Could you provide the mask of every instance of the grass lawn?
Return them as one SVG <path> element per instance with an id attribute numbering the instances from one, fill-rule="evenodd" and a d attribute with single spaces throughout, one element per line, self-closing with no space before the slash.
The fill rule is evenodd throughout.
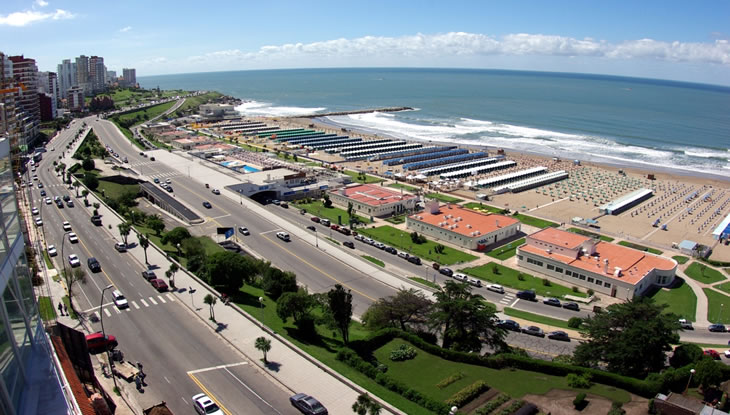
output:
<path id="1" fill-rule="evenodd" d="M 169 244 L 163 245 L 161 242 L 161 237 L 156 236 L 153 230 L 142 225 L 136 224 L 132 226 L 139 232 L 143 234 L 147 234 L 151 243 L 152 243 L 159 247 L 164 253 L 177 255 L 177 248 Z M 217 252 L 226 251 L 212 239 L 206 236 L 194 237 L 199 240 L 205 250 L 207 256 Z M 177 260 L 185 267 L 187 267 L 187 258 L 180 256 Z M 164 234 L 165 230 L 161 233 Z"/>
<path id="2" fill-rule="evenodd" d="M 438 290 L 440 287 L 439 285 L 431 281 L 418 277 L 408 277 L 408 279 L 416 282 L 421 284 Z"/>
<path id="3" fill-rule="evenodd" d="M 730 294 L 730 282 L 725 282 L 727 283 L 717 284 L 719 285 L 714 285 L 714 288 L 718 289 L 729 294 Z"/>
<path id="4" fill-rule="evenodd" d="M 338 215 L 342 221 L 342 225 L 347 225 L 349 222 L 349 217 L 347 213 L 347 210 L 335 207 L 325 208 L 322 200 L 318 200 L 311 203 L 297 202 L 291 203 L 299 209 L 304 209 L 309 213 L 316 216 L 329 219 L 332 224 L 340 224 L 338 221 Z M 370 223 L 369 219 L 359 215 L 354 215 L 355 218 L 362 223 Z"/>
<path id="5" fill-rule="evenodd" d="M 664 252 L 663 251 L 653 248 L 647 247 L 642 245 L 636 244 L 626 241 L 621 241 L 617 244 L 624 246 L 632 248 L 637 250 L 644 251 L 648 252 L 653 254 L 660 255 Z"/>
<path id="6" fill-rule="evenodd" d="M 522 214 L 518 214 L 513 216 L 521 222 L 526 225 L 532 226 L 540 228 L 555 227 L 559 227 L 559 224 L 554 222 Z"/>
<path id="7" fill-rule="evenodd" d="M 678 255 L 676 256 L 672 256 L 672 260 L 673 259 L 679 263 L 677 264 L 684 264 L 689 261 L 689 258 L 685 256 L 682 256 Z"/>
<path id="8" fill-rule="evenodd" d="M 55 311 L 56 309 L 52 303 L 49 297 L 45 296 L 39 296 L 38 299 L 39 311 L 41 318 L 45 321 L 50 321 L 55 319 L 57 315 Z"/>
<path id="9" fill-rule="evenodd" d="M 390 223 L 396 224 L 400 224 L 405 223 L 406 219 L 406 215 L 398 215 L 400 216 L 395 216 L 387 218 L 384 220 Z"/>
<path id="10" fill-rule="evenodd" d="M 343 173 L 351 177 L 354 182 L 362 183 L 366 184 L 375 183 L 380 183 L 385 179 L 365 174 L 365 181 L 358 177 L 359 172 L 348 170 L 344 170 Z"/>
<path id="11" fill-rule="evenodd" d="M 418 187 L 411 186 L 395 182 L 397 183 L 391 183 L 385 186 L 393 188 L 400 189 L 401 189 L 414 193 L 418 192 L 421 189 Z"/>
<path id="12" fill-rule="evenodd" d="M 44 250 L 43 253 L 44 260 L 46 265 L 47 269 L 53 269 L 55 268 L 48 254 L 47 250 Z"/>
<path id="13" fill-rule="evenodd" d="M 685 274 L 689 277 L 697 281 L 709 284 L 715 283 L 727 279 L 720 272 L 701 263 L 697 262 L 694 262 L 689 265 L 685 271 Z"/>
<path id="14" fill-rule="evenodd" d="M 120 122 L 131 121 L 135 121 L 133 125 L 141 124 L 150 119 L 157 117 L 165 112 L 175 105 L 175 101 L 172 101 L 160 104 L 130 112 L 112 117 Z"/>
<path id="15" fill-rule="evenodd" d="M 367 228 L 358 230 L 358 232 L 386 244 L 428 260 L 435 261 L 443 265 L 451 265 L 462 262 L 468 262 L 478 258 L 477 257 L 462 251 L 448 247 L 445 247 L 442 254 L 437 254 L 434 249 L 438 244 L 430 240 L 422 244 L 413 244 L 409 232 L 392 227 L 388 225 L 384 225 L 376 228 Z"/>
<path id="16" fill-rule="evenodd" d="M 337 372 L 358 384 L 373 394 L 378 396 L 408 414 L 420 414 L 429 413 L 415 403 L 409 401 L 400 395 L 388 390 L 354 369 L 335 359 L 337 350 L 342 346 L 341 336 L 334 335 L 332 330 L 322 326 L 317 326 L 317 331 L 320 335 L 319 339 L 312 341 L 303 336 L 292 323 L 291 318 L 288 322 L 284 322 L 276 315 L 276 302 L 265 295 L 262 289 L 247 284 L 242 289 L 240 295 L 233 298 L 234 302 L 253 317 L 261 321 L 267 326 L 293 343 L 305 352 Z M 352 321 L 349 334 L 351 341 L 365 338 L 370 334 L 359 323 Z M 276 361 L 276 350 L 272 349 L 269 354 L 270 361 Z M 262 307 L 258 300 L 259 296 L 264 298 Z"/>
<path id="17" fill-rule="evenodd" d="M 381 267 L 383 267 L 385 266 L 384 262 L 376 258 L 366 255 L 362 255 L 362 259 L 363 258 Z"/>
<path id="18" fill-rule="evenodd" d="M 725 324 L 730 323 L 730 297 L 713 290 L 710 288 L 704 288 L 703 290 L 708 300 L 708 311 L 707 318 L 712 323 L 721 323 Z M 724 307 L 724 305 L 728 305 L 728 307 Z"/>
<path id="19" fill-rule="evenodd" d="M 103 190 L 104 197 L 106 197 L 115 199 L 126 193 L 132 193 L 136 196 L 139 192 L 139 185 L 134 184 L 124 185 L 104 180 L 99 180 L 99 186 L 97 189 L 96 193 L 101 194 Z"/>
<path id="20" fill-rule="evenodd" d="M 509 307 L 505 307 L 503 311 L 506 315 L 531 321 L 536 323 L 543 324 L 560 328 L 565 329 L 576 330 L 568 326 L 568 322 L 565 320 L 544 316 L 520 310 L 514 309 Z"/>
<path id="21" fill-rule="evenodd" d="M 583 390 L 574 389 L 568 386 L 566 377 L 556 376 L 522 370 L 512 369 L 499 370 L 445 360 L 416 348 L 418 353 L 414 359 L 398 362 L 394 362 L 389 359 L 390 352 L 400 345 L 409 343 L 397 338 L 374 351 L 374 355 L 379 362 L 389 366 L 387 374 L 393 378 L 410 386 L 425 395 L 437 400 L 442 401 L 447 399 L 460 390 L 478 380 L 486 380 L 489 385 L 515 398 L 520 398 L 527 394 L 544 394 L 553 389 L 571 390 L 577 392 L 583 391 L 605 397 L 611 400 L 625 403 L 631 400 L 630 394 L 623 390 L 608 386 L 594 383 L 591 388 Z M 456 373 L 464 373 L 463 378 L 441 389 L 435 386 L 444 379 Z M 425 413 L 423 409 L 417 413 Z"/>
<path id="22" fill-rule="evenodd" d="M 521 238 L 508 244 L 494 249 L 485 254 L 489 256 L 501 260 L 505 260 L 515 255 L 517 247 L 525 243 L 525 238 Z"/>
<path id="23" fill-rule="evenodd" d="M 550 281 L 550 286 L 545 286 L 542 279 L 538 278 L 526 273 L 522 273 L 523 281 L 518 278 L 520 271 L 495 263 L 491 263 L 475 267 L 471 267 L 462 269 L 463 272 L 480 279 L 516 289 L 521 290 L 533 289 L 538 295 L 554 297 L 562 297 L 566 295 L 571 295 L 581 297 L 588 296 L 582 292 L 575 292 L 569 287 Z M 498 274 L 494 273 L 495 266 Z"/>
<path id="24" fill-rule="evenodd" d="M 496 213 L 500 214 L 504 212 L 504 209 L 484 204 L 480 202 L 470 202 L 463 205 L 463 207 L 478 211 L 485 213 Z"/>
<path id="25" fill-rule="evenodd" d="M 429 193 L 425 194 L 425 198 L 435 199 L 445 203 L 458 203 L 463 202 L 463 199 L 460 199 L 446 194 L 440 193 Z"/>
<path id="26" fill-rule="evenodd" d="M 673 288 L 663 288 L 656 291 L 651 297 L 656 303 L 668 305 L 666 312 L 672 312 L 690 321 L 695 321 L 697 298 L 690 286 L 683 281 L 680 286 Z"/>
<path id="27" fill-rule="evenodd" d="M 615 239 L 613 238 L 595 233 L 579 228 L 571 227 L 573 228 L 566 229 L 570 232 L 571 232 L 586 236 L 599 239 L 602 241 L 611 242 Z"/>

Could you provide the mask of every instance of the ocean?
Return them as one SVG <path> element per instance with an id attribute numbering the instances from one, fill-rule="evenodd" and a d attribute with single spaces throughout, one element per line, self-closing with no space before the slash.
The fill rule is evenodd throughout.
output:
<path id="1" fill-rule="evenodd" d="M 406 106 L 415 110 L 395 113 L 372 113 L 322 118 L 328 124 L 401 139 L 456 143 L 496 148 L 645 169 L 730 179 L 730 87 L 647 79 L 594 75 L 495 70 L 382 68 L 352 68 L 348 69 L 313 69 L 218 72 L 141 77 L 137 79 L 144 88 L 212 90 L 245 100 L 237 109 L 244 115 L 284 116 L 385 107 Z"/>

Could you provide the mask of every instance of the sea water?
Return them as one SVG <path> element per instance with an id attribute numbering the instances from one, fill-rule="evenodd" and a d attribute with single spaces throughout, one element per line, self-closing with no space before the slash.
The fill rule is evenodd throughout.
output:
<path id="1" fill-rule="evenodd" d="M 401 139 L 457 143 L 535 153 L 544 155 L 661 170 L 670 169 L 681 173 L 730 177 L 730 87 L 646 79 L 593 75 L 496 70 L 380 68 L 242 71 L 170 75 L 138 78 L 141 85 L 148 88 L 199 90 L 214 90 L 246 101 L 237 108 L 245 115 L 285 116 L 399 106 L 413 107 L 413 111 L 393 113 L 370 113 L 322 118 L 326 123 Z"/>

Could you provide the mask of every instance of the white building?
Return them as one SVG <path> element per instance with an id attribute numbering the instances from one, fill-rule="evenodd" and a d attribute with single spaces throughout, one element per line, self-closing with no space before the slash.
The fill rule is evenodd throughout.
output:
<path id="1" fill-rule="evenodd" d="M 213 103 L 211 104 L 203 104 L 199 106 L 199 114 L 203 117 L 208 120 L 217 120 L 224 119 L 239 118 L 240 116 L 233 105 L 227 104 L 221 104 Z"/>
<path id="2" fill-rule="evenodd" d="M 348 203 L 352 203 L 354 210 L 359 213 L 370 216 L 381 217 L 385 217 L 398 214 L 415 209 L 418 200 L 416 196 L 409 194 L 405 194 L 379 186 L 368 184 L 361 184 L 355 186 L 343 187 L 335 191 L 329 192 L 330 199 L 334 203 L 341 206 L 348 206 Z"/>

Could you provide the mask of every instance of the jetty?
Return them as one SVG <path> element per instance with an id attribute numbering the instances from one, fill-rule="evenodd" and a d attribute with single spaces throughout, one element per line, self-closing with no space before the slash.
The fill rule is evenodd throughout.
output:
<path id="1" fill-rule="evenodd" d="M 391 112 L 410 111 L 414 109 L 411 107 L 388 107 L 384 108 L 378 108 L 357 110 L 345 111 L 334 112 L 320 113 L 305 115 L 299 115 L 286 117 L 289 118 L 314 118 L 332 116 L 337 116 L 355 114 L 360 114 L 378 112 Z"/>

